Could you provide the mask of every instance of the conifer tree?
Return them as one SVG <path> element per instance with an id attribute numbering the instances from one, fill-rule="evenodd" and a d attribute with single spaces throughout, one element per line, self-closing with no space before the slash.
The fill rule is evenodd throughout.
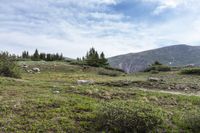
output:
<path id="1" fill-rule="evenodd" d="M 101 66 L 101 67 L 106 66 L 108 66 L 107 59 L 106 59 L 104 54 L 103 51 L 100 55 L 100 57 L 97 51 L 93 48 L 91 48 L 87 53 L 85 58 L 82 59 L 85 60 L 87 65 L 98 67 Z"/>
<path id="2" fill-rule="evenodd" d="M 36 48 L 35 52 L 32 57 L 32 60 L 36 61 L 40 60 L 40 56 L 38 50 Z"/>
<path id="3" fill-rule="evenodd" d="M 29 54 L 28 51 L 23 51 L 22 54 L 21 58 L 22 57 L 24 59 L 25 59 L 29 58 Z"/>
<path id="4" fill-rule="evenodd" d="M 105 56 L 103 52 L 100 54 L 100 58 L 99 61 L 101 66 L 108 66 L 108 61 L 105 57 Z"/>
<path id="5" fill-rule="evenodd" d="M 46 60 L 46 54 L 44 53 L 40 53 L 40 59 L 42 60 Z"/>

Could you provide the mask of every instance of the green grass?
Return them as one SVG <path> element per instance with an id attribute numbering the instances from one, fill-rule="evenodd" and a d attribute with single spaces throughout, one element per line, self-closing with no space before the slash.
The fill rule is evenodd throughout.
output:
<path id="1" fill-rule="evenodd" d="M 147 81 L 147 78 L 151 76 L 156 77 L 163 78 L 166 84 L 180 83 L 189 84 L 199 84 L 200 78 L 199 76 L 182 75 L 177 72 L 171 72 L 155 74 L 145 73 L 141 73 L 129 75 L 121 75 L 116 77 L 112 77 L 98 74 L 98 68 L 88 68 L 86 71 L 79 66 L 75 66 L 62 62 L 20 62 L 20 64 L 24 63 L 28 64 L 30 68 L 35 66 L 41 68 L 41 73 L 35 74 L 30 74 L 23 71 L 21 79 L 16 79 L 0 77 L 0 132 L 71 132 L 98 132 L 94 125 L 97 114 L 101 107 L 112 102 L 118 103 L 122 102 L 135 103 L 145 106 L 146 105 L 160 109 L 165 114 L 162 116 L 163 121 L 162 125 L 159 125 L 159 131 L 174 132 L 180 132 L 182 131 L 189 132 L 193 131 L 185 121 L 188 112 L 199 112 L 200 108 L 200 96 L 195 96 L 179 95 L 157 92 L 139 90 L 142 88 L 136 86 L 116 87 L 106 85 L 96 84 L 97 83 L 102 83 L 124 81 Z M 82 79 L 94 80 L 96 83 L 90 85 L 77 85 L 76 81 Z"/>

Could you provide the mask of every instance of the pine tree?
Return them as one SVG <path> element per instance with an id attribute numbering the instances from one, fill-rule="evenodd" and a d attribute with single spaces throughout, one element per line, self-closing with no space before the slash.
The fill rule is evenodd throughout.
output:
<path id="1" fill-rule="evenodd" d="M 38 50 L 36 48 L 35 52 L 32 57 L 32 60 L 36 61 L 40 60 L 40 56 Z"/>
<path id="2" fill-rule="evenodd" d="M 22 53 L 22 57 L 23 59 L 26 58 L 26 51 L 23 51 Z"/>
<path id="3" fill-rule="evenodd" d="M 42 60 L 46 60 L 46 54 L 44 53 L 40 53 L 40 59 Z"/>
<path id="4" fill-rule="evenodd" d="M 87 51 L 86 57 L 86 61 L 87 65 L 98 67 L 99 65 L 99 56 L 97 51 L 93 48 L 92 47 L 89 51 L 88 53 Z"/>
<path id="5" fill-rule="evenodd" d="M 51 54 L 47 54 L 46 61 L 51 61 Z"/>
<path id="6" fill-rule="evenodd" d="M 108 61 L 105 57 L 104 53 L 102 52 L 100 55 L 100 57 L 99 62 L 100 66 L 108 66 L 108 64 L 109 66 Z"/>
<path id="7" fill-rule="evenodd" d="M 105 57 L 104 53 L 102 52 L 100 55 L 100 57 L 97 51 L 93 48 L 91 48 L 87 53 L 85 58 L 83 58 L 83 62 L 85 60 L 87 65 L 98 67 L 101 66 L 102 67 L 110 65 L 108 63 L 108 61 Z"/>
<path id="8" fill-rule="evenodd" d="M 64 60 L 62 52 L 60 56 L 59 55 L 59 60 Z"/>
<path id="9" fill-rule="evenodd" d="M 22 57 L 24 59 L 25 59 L 29 58 L 29 54 L 28 51 L 23 51 L 22 54 L 21 58 Z"/>

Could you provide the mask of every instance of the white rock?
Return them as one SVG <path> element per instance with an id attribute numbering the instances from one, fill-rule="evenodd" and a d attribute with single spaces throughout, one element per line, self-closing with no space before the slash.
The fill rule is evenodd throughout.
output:
<path id="1" fill-rule="evenodd" d="M 31 69 L 35 72 L 40 72 L 40 69 L 36 67 Z"/>
<path id="2" fill-rule="evenodd" d="M 95 82 L 92 80 L 77 80 L 77 84 L 81 85 L 82 84 L 91 84 Z"/>
<path id="3" fill-rule="evenodd" d="M 61 92 L 59 91 L 54 91 L 55 94 L 59 94 Z"/>
<path id="4" fill-rule="evenodd" d="M 25 69 L 26 68 L 28 68 L 28 65 L 25 65 L 25 64 L 21 67 Z"/>
<path id="5" fill-rule="evenodd" d="M 161 81 L 163 80 L 155 77 L 149 77 L 148 80 L 150 81 L 159 82 L 157 81 Z"/>

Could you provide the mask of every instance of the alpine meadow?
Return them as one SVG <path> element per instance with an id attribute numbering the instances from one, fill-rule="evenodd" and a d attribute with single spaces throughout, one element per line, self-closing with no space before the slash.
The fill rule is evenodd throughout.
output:
<path id="1" fill-rule="evenodd" d="M 200 133 L 200 29 L 200 20 L 200 1 L 195 0 L 84 0 L 2 0 L 0 4 L 0 96 L 0 133 Z"/>

